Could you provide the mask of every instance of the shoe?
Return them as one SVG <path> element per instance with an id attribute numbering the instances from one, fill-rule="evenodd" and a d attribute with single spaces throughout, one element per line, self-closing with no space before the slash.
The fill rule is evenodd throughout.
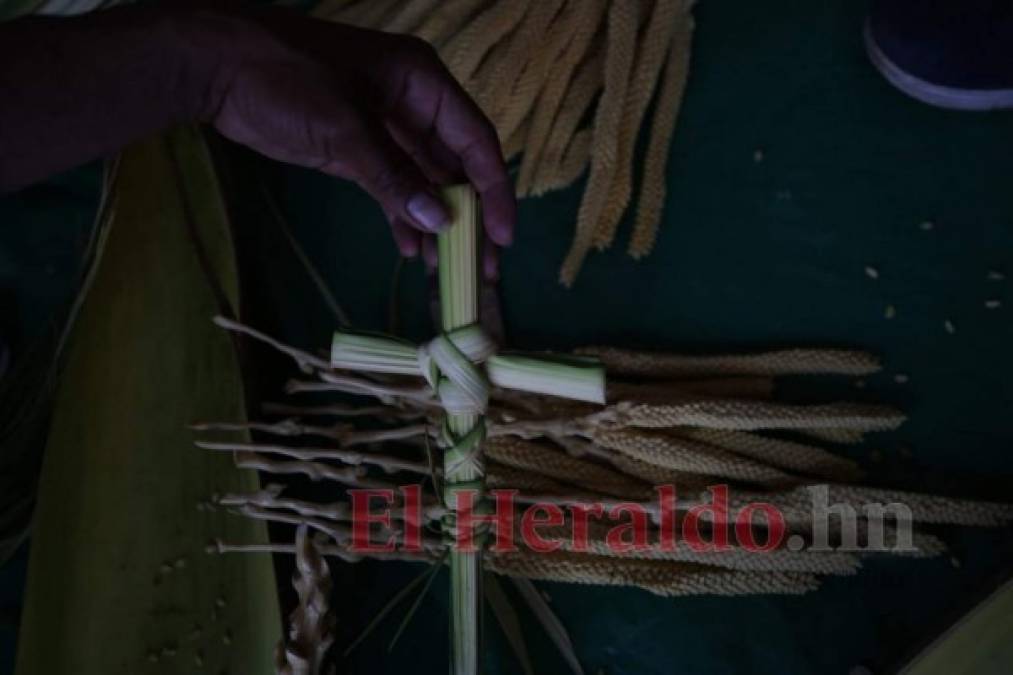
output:
<path id="1" fill-rule="evenodd" d="M 934 106 L 957 110 L 992 110 L 1013 108 L 1013 0 L 879 0 L 874 3 L 866 24 L 864 33 L 866 49 L 873 64 L 890 83 L 909 96 Z"/>

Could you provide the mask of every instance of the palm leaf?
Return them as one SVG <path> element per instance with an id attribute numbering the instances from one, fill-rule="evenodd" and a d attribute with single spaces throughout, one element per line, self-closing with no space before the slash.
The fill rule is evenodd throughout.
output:
<path id="1" fill-rule="evenodd" d="M 0 391 L 0 564 L 13 555 L 28 536 L 35 499 L 35 491 L 56 380 L 59 374 L 68 337 L 90 288 L 101 259 L 111 220 L 112 205 L 110 197 L 117 173 L 117 161 L 106 164 L 100 199 L 83 258 L 81 278 L 77 293 L 67 306 L 56 312 L 50 328 L 33 344 L 28 352 L 2 380 Z"/>
<path id="2" fill-rule="evenodd" d="M 242 384 L 234 346 L 210 321 L 225 299 L 234 307 L 238 300 L 238 282 L 229 229 L 215 176 L 199 134 L 185 129 L 162 141 L 145 142 L 126 151 L 115 193 L 116 206 L 103 260 L 69 341 L 40 480 L 18 656 L 17 675 L 191 673 L 201 666 L 209 672 L 269 673 L 281 624 L 270 557 L 208 555 L 204 548 L 215 535 L 266 541 L 264 526 L 197 507 L 216 492 L 257 490 L 258 476 L 235 468 L 230 456 L 193 452 L 189 424 L 201 418 L 245 418 Z"/>

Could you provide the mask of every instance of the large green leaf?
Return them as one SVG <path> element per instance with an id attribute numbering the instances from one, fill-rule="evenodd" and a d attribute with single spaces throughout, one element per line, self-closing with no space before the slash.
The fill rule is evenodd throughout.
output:
<path id="1" fill-rule="evenodd" d="M 244 400 L 237 357 L 230 339 L 209 321 L 224 303 L 237 306 L 238 282 L 231 238 L 214 171 L 199 134 L 186 130 L 130 148 L 121 161 L 110 234 L 103 259 L 72 336 L 58 393 L 40 483 L 17 665 L 18 675 L 124 675 L 207 672 L 250 675 L 273 672 L 272 652 L 281 627 L 272 562 L 269 557 L 210 555 L 204 549 L 214 536 L 245 542 L 267 540 L 262 525 L 197 506 L 216 492 L 256 489 L 257 474 L 236 469 L 229 455 L 196 451 L 188 425 L 196 420 L 245 418 Z"/>

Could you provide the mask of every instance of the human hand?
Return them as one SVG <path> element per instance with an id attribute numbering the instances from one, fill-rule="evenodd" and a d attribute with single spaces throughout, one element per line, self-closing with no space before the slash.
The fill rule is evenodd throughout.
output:
<path id="1" fill-rule="evenodd" d="M 311 19 L 273 8 L 253 15 L 251 21 L 231 15 L 204 15 L 205 36 L 195 42 L 203 59 L 213 52 L 217 63 L 202 116 L 227 137 L 275 159 L 307 167 L 356 182 L 377 200 L 390 222 L 395 242 L 403 255 L 413 257 L 422 251 L 431 265 L 435 264 L 435 247 L 432 235 L 448 223 L 449 214 L 434 187 L 467 179 L 479 193 L 488 240 L 502 247 L 512 243 L 516 203 L 494 127 L 440 61 L 433 48 L 420 39 L 368 30 Z M 486 246 L 482 268 L 487 278 L 497 276 L 496 246 Z"/>

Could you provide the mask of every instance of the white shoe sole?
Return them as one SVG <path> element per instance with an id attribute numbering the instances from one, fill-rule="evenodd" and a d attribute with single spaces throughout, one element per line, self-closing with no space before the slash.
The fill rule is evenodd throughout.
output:
<path id="1" fill-rule="evenodd" d="M 909 96 L 930 105 L 946 109 L 966 111 L 987 111 L 1013 108 L 1013 89 L 991 90 L 962 89 L 937 85 L 921 79 L 903 70 L 883 53 L 873 38 L 868 23 L 864 30 L 864 39 L 867 53 L 875 68 L 895 87 Z"/>

